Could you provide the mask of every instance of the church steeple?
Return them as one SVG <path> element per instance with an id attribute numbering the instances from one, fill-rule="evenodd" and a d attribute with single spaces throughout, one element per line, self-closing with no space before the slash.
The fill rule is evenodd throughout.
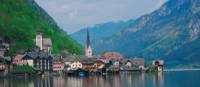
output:
<path id="1" fill-rule="evenodd" d="M 88 29 L 87 30 L 87 39 L 86 43 L 87 49 L 90 45 L 90 37 Z"/>
<path id="2" fill-rule="evenodd" d="M 88 29 L 87 30 L 86 43 L 85 52 L 85 56 L 90 57 L 92 57 L 92 49 L 90 43 L 90 35 Z"/>

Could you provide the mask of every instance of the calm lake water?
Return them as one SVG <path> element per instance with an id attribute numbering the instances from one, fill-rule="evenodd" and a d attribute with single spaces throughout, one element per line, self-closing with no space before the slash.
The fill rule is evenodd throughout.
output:
<path id="1" fill-rule="evenodd" d="M 4 78 L 0 78 L 0 87 L 200 87 L 200 71 L 182 71 L 180 72 L 167 72 L 154 74 L 136 73 L 128 73 L 124 72 L 119 75 L 115 75 L 97 76 L 77 77 L 70 77 L 64 76 L 66 77 L 58 76 L 54 76 L 46 78 L 32 78 L 22 77 Z"/>

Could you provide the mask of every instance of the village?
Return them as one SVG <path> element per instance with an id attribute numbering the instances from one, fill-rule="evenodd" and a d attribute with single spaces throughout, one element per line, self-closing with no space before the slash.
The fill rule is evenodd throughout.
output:
<path id="1" fill-rule="evenodd" d="M 124 71 L 129 72 L 162 72 L 163 70 L 164 61 L 159 59 L 151 60 L 153 61 L 149 64 L 148 65 L 144 58 L 137 57 L 133 58 L 125 58 L 118 52 L 106 52 L 100 55 L 93 55 L 92 46 L 91 48 L 90 42 L 90 38 L 89 31 L 87 31 L 87 34 L 85 50 L 85 55 L 78 55 L 72 54 L 65 57 L 59 54 L 52 54 L 51 51 L 52 47 L 52 43 L 51 38 L 44 38 L 42 34 L 42 32 L 37 32 L 37 33 L 34 40 L 37 47 L 38 48 L 27 49 L 26 51 L 20 52 L 19 52 L 12 57 L 8 57 L 8 52 L 10 48 L 10 42 L 5 40 L 6 39 L 0 39 L 0 68 L 0 72 L 2 76 L 13 75 L 37 75 L 41 76 L 56 75 L 64 75 L 83 76 L 93 74 L 100 75 L 104 75 L 108 73 L 115 74 L 117 74 Z"/>

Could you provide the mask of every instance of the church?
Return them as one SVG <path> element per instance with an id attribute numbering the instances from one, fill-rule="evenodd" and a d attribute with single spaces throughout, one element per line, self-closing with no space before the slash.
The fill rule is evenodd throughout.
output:
<path id="1" fill-rule="evenodd" d="M 90 43 L 90 37 L 88 29 L 87 32 L 86 41 L 85 52 L 85 56 L 89 58 L 91 58 L 93 54 L 93 53 Z"/>
<path id="2" fill-rule="evenodd" d="M 37 32 L 35 40 L 36 44 L 36 46 L 40 48 L 40 50 L 43 50 L 45 52 L 50 52 L 51 46 L 52 48 L 52 43 L 51 38 L 43 38 L 43 36 L 41 32 Z"/>

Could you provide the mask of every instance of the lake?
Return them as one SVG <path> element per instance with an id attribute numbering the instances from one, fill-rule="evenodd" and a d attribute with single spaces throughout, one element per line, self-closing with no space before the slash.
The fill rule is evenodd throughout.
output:
<path id="1" fill-rule="evenodd" d="M 54 76 L 43 78 L 18 77 L 8 78 L 0 78 L 0 87 L 200 87 L 200 71 L 178 71 L 176 72 L 167 72 L 150 74 L 144 73 L 137 73 L 123 72 L 118 75 L 114 75 L 96 76 L 76 77 L 58 76 Z"/>

